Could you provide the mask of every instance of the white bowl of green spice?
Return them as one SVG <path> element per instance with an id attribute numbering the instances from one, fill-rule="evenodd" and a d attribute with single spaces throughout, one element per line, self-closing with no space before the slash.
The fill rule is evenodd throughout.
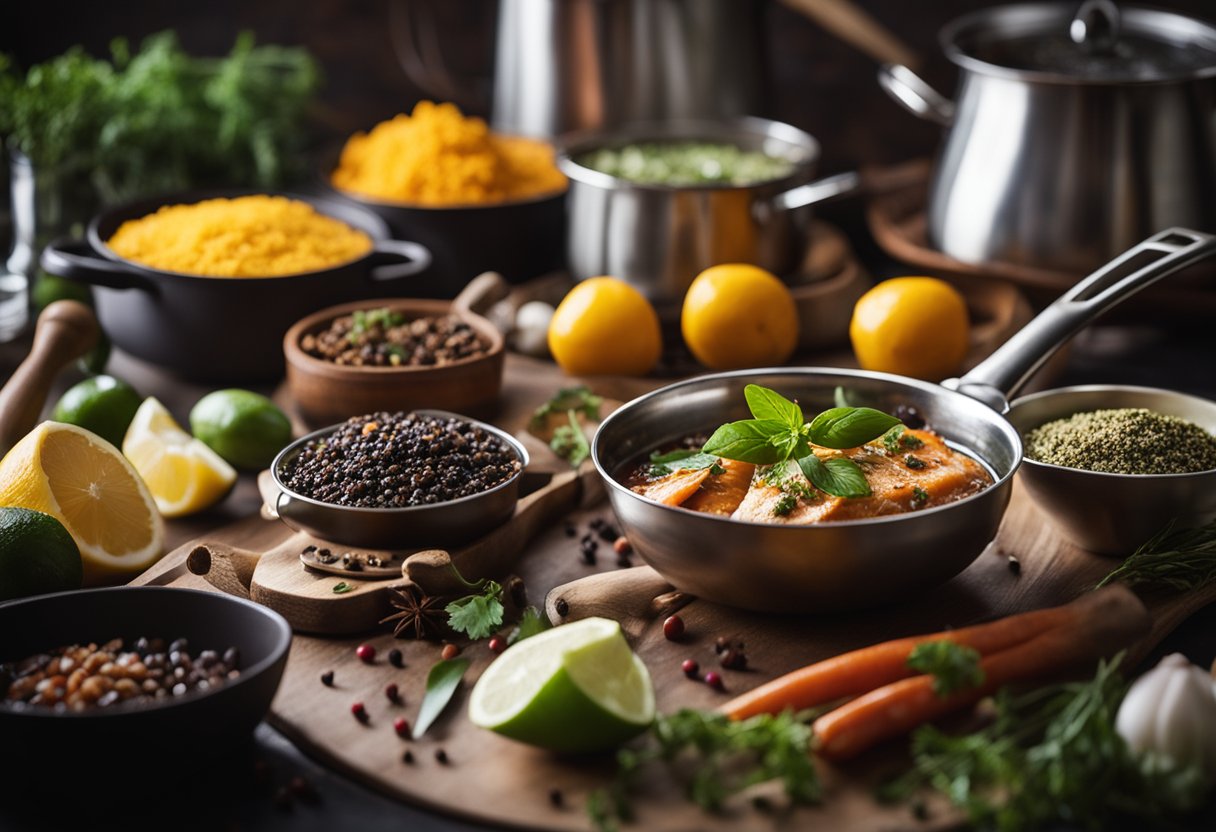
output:
<path id="1" fill-rule="evenodd" d="M 1018 474 L 1025 488 L 1068 540 L 1085 549 L 1107 555 L 1127 555 L 1172 522 L 1179 527 L 1198 526 L 1216 517 L 1216 402 L 1170 390 L 1128 386 L 1090 385 L 1048 390 L 1013 401 L 1008 417 L 1024 438 L 1025 456 Z"/>

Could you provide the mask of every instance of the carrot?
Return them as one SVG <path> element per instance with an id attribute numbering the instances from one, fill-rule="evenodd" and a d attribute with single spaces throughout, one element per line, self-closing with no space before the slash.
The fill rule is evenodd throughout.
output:
<path id="1" fill-rule="evenodd" d="M 901 638 L 846 653 L 794 671 L 739 696 L 724 705 L 720 710 L 733 719 L 743 719 L 762 713 L 777 714 L 786 709 L 801 710 L 865 692 L 917 673 L 906 662 L 916 645 L 945 639 L 974 649 L 983 655 L 999 651 L 1028 640 L 1051 628 L 1067 625 L 1075 615 L 1068 605 L 1016 615 L 992 622 L 952 631 Z"/>
<path id="2" fill-rule="evenodd" d="M 1055 676 L 1118 651 L 1146 633 L 1151 622 L 1146 610 L 1135 594 L 1120 585 L 1096 591 L 1060 609 L 1072 611 L 1070 624 L 1047 629 L 1035 637 L 986 656 L 979 662 L 985 678 L 980 686 L 941 697 L 934 692 L 934 677 L 925 675 L 902 679 L 878 688 L 820 717 L 813 725 L 819 755 L 836 761 L 853 757 L 880 742 L 904 734 L 921 724 L 972 705 L 1004 685 Z"/>

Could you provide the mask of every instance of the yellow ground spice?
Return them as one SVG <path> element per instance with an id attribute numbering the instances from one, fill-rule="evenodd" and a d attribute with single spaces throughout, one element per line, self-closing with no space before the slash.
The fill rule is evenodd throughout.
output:
<path id="1" fill-rule="evenodd" d="M 491 204 L 560 192 L 566 188 L 566 179 L 556 166 L 552 147 L 544 142 L 492 133 L 481 118 L 465 117 L 454 104 L 419 101 L 411 115 L 402 114 L 373 128 L 369 134 L 357 133 L 347 141 L 331 181 L 337 189 L 377 200 L 434 206 Z"/>
<path id="2" fill-rule="evenodd" d="M 223 277 L 260 277 L 281 276 L 327 269 L 362 257 L 374 244 L 367 234 L 317 211 L 307 203 L 278 196 L 254 195 L 228 199 L 212 199 L 193 204 L 166 205 L 150 215 L 123 223 L 107 244 L 117 255 L 156 269 L 193 275 Z"/>

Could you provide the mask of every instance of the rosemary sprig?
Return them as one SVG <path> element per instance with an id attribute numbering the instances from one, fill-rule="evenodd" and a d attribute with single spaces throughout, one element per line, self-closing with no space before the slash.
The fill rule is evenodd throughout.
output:
<path id="1" fill-rule="evenodd" d="M 1192 528 L 1176 529 L 1173 521 L 1152 538 L 1142 545 L 1099 583 L 1097 589 L 1119 580 L 1131 587 L 1166 588 L 1181 592 L 1195 590 L 1216 581 L 1216 519 L 1203 526 Z"/>

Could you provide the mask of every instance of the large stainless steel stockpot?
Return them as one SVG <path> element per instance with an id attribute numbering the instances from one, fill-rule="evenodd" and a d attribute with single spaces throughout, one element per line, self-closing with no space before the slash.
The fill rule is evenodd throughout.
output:
<path id="1" fill-rule="evenodd" d="M 560 148 L 559 166 L 569 179 L 567 249 L 570 272 L 578 280 L 607 274 L 632 284 L 657 305 L 678 305 L 696 274 L 710 266 L 731 262 L 752 263 L 779 275 L 789 275 L 801 262 L 807 247 L 811 204 L 859 189 L 860 176 L 847 172 L 812 182 L 821 149 L 814 137 L 788 124 L 750 117 L 725 121 L 682 121 L 630 125 L 609 131 L 570 136 Z M 794 166 L 789 176 L 742 186 L 716 184 L 675 186 L 634 183 L 584 166 L 578 159 L 591 150 L 639 143 L 681 140 L 720 142 L 786 159 Z"/>
<path id="2" fill-rule="evenodd" d="M 944 27 L 940 37 L 945 54 L 961 70 L 955 101 L 947 100 L 903 66 L 884 66 L 879 81 L 906 109 L 948 128 L 928 196 L 928 235 L 932 246 L 965 262 L 995 261 L 1084 274 L 1154 231 L 1176 225 L 1216 231 L 1216 26 L 1172 12 L 1131 7 L 1119 11 L 1109 0 L 1090 0 L 1078 14 L 1077 3 L 1033 3 L 990 8 L 961 17 Z"/>
<path id="3" fill-rule="evenodd" d="M 1020 432 L 1002 414 L 1009 409 L 1006 399 L 1077 330 L 1106 310 L 1159 279 L 1216 252 L 1216 236 L 1174 228 L 1146 240 L 1072 288 L 971 372 L 941 386 L 889 374 L 824 368 L 774 368 L 707 375 L 674 384 L 627 403 L 603 421 L 592 442 L 592 459 L 608 486 L 608 495 L 623 531 L 642 558 L 680 589 L 715 602 L 762 611 L 825 612 L 879 605 L 944 582 L 967 567 L 995 536 L 1009 499 L 1013 476 L 1022 460 Z M 748 417 L 743 392 L 748 383 L 762 384 L 798 400 L 809 414 L 832 406 L 836 387 L 845 388 L 850 400 L 890 412 L 900 405 L 914 406 L 951 445 L 985 465 L 995 481 L 987 489 L 954 503 L 900 515 L 808 525 L 758 524 L 664 505 L 633 492 L 619 480 L 625 470 L 655 448 L 725 422 Z"/>

